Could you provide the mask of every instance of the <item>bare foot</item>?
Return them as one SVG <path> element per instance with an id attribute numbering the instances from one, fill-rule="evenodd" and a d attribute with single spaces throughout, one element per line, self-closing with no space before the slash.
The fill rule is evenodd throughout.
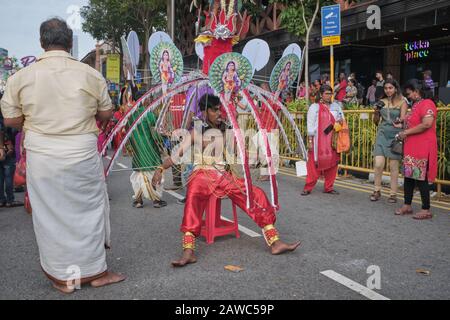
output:
<path id="1" fill-rule="evenodd" d="M 431 219 L 432 217 L 432 213 L 428 210 L 422 209 L 413 216 L 414 219 L 419 220 Z"/>
<path id="2" fill-rule="evenodd" d="M 105 275 L 91 282 L 90 283 L 92 287 L 100 287 L 120 282 L 125 280 L 126 278 L 124 275 L 116 273 L 111 272 L 107 272 Z"/>
<path id="3" fill-rule="evenodd" d="M 278 240 L 274 242 L 271 247 L 271 253 L 274 255 L 278 255 L 286 252 L 290 252 L 295 250 L 301 243 L 300 241 L 296 242 L 297 243 L 289 244 L 285 243 L 280 240 Z"/>
<path id="4" fill-rule="evenodd" d="M 197 260 L 195 256 L 194 251 L 190 249 L 186 249 L 183 251 L 183 255 L 181 259 L 179 260 L 174 261 L 171 263 L 173 267 L 182 267 L 188 264 L 194 263 L 198 261 Z"/>
<path id="5" fill-rule="evenodd" d="M 52 281 L 52 283 L 53 287 L 62 293 L 66 294 L 70 294 L 74 292 L 75 290 L 74 288 L 70 288 L 65 284 L 60 284 Z"/>
<path id="6" fill-rule="evenodd" d="M 409 205 L 404 204 L 401 208 L 400 208 L 395 211 L 395 215 L 403 215 L 412 214 L 413 212 L 412 207 Z"/>

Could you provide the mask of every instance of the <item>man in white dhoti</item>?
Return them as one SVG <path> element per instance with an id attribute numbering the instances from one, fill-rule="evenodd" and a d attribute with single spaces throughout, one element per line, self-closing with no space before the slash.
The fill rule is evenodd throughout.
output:
<path id="1" fill-rule="evenodd" d="M 55 288 L 65 293 L 70 293 L 79 288 L 79 284 L 88 283 L 95 287 L 123 281 L 125 276 L 107 271 L 105 248 L 110 246 L 109 205 L 101 158 L 97 151 L 97 139 L 98 131 L 96 120 L 109 120 L 112 115 L 112 104 L 108 94 L 106 82 L 100 73 L 88 66 L 75 60 L 69 53 L 72 46 L 72 33 L 64 20 L 55 18 L 45 21 L 40 28 L 41 47 L 46 51 L 35 64 L 21 70 L 9 78 L 4 96 L 1 101 L 1 108 L 6 126 L 24 129 L 25 137 L 24 146 L 27 153 L 27 185 L 31 204 L 34 229 L 39 250 L 41 266 Z"/>

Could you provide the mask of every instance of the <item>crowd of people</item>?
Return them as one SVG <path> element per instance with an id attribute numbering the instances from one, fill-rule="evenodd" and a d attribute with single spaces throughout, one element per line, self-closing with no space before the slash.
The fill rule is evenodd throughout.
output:
<path id="1" fill-rule="evenodd" d="M 9 127 L 5 127 L 3 117 L 3 116 L 0 112 L 0 147 L 0 159 L 0 207 L 12 208 L 11 207 L 23 206 L 23 202 L 15 200 L 14 192 L 24 192 L 23 187 L 14 187 L 14 175 L 16 170 L 16 166 L 20 159 L 21 155 L 21 134 L 18 130 Z M 0 101 L 2 98 L 4 92 L 0 92 Z"/>
<path id="2" fill-rule="evenodd" d="M 402 89 L 397 81 L 390 76 L 385 81 L 381 72 L 377 72 L 377 83 L 373 89 L 375 97 L 373 121 L 377 124 L 377 137 L 373 148 L 374 162 L 374 191 L 370 197 L 370 201 L 378 201 L 381 197 L 381 183 L 386 161 L 389 158 L 390 178 L 390 194 L 388 198 L 388 203 L 397 203 L 398 180 L 400 165 L 403 169 L 404 183 L 404 205 L 395 211 L 395 215 L 402 215 L 413 214 L 411 205 L 415 186 L 421 191 L 422 209 L 413 216 L 414 219 L 432 219 L 430 208 L 430 186 L 437 176 L 437 144 L 436 127 L 437 109 L 433 100 L 429 84 L 412 78 Z M 307 129 L 309 154 L 307 179 L 302 195 L 306 196 L 310 194 L 320 176 L 324 176 L 325 180 L 324 193 L 339 194 L 333 187 L 340 157 L 333 145 L 333 130 L 338 131 L 344 120 L 342 102 L 337 99 L 332 103 L 333 89 L 328 85 L 321 85 L 319 91 L 316 102 L 309 107 L 307 117 Z M 345 95 L 339 94 L 346 83 L 346 96 L 354 85 L 353 78 L 347 82 L 342 74 L 341 81 L 337 88 L 337 97 L 341 98 Z"/>
<path id="3" fill-rule="evenodd" d="M 338 79 L 336 79 L 333 91 L 334 100 L 341 102 L 344 109 L 345 109 L 351 105 L 355 105 L 359 107 L 372 106 L 384 96 L 384 85 L 385 81 L 394 79 L 393 74 L 389 71 L 385 73 L 381 70 L 377 70 L 370 84 L 367 88 L 356 78 L 356 73 L 352 72 L 347 76 L 344 72 L 340 73 Z M 320 98 L 319 92 L 322 85 L 326 85 L 331 86 L 330 78 L 328 74 L 323 74 L 319 79 L 315 79 L 309 86 L 309 100 L 316 103 Z M 429 98 L 434 99 L 435 95 L 435 85 L 432 79 L 432 73 L 430 70 L 426 70 L 422 73 L 423 78 L 420 82 L 424 90 Z M 303 80 L 299 85 L 297 92 L 297 99 L 305 99 L 306 95 L 306 86 Z"/>
<path id="4" fill-rule="evenodd" d="M 1 186 L 6 188 L 6 194 L 0 194 L 1 204 L 9 207 L 22 204 L 14 200 L 11 179 L 17 158 L 23 152 L 15 150 L 13 141 L 18 130 L 24 132 L 16 146 L 26 150 L 27 164 L 27 189 L 33 210 L 32 219 L 40 256 L 41 267 L 55 288 L 64 293 L 72 293 L 76 288 L 68 283 L 72 275 L 66 271 L 69 266 L 76 265 L 81 269 L 80 284 L 87 283 L 97 287 L 123 281 L 125 276 L 109 271 L 106 262 L 106 249 L 110 248 L 109 200 L 101 156 L 98 151 L 104 143 L 99 143 L 98 132 L 106 134 L 111 120 L 120 121 L 134 101 L 132 88 L 123 90 L 120 109 L 114 113 L 106 82 L 100 73 L 71 57 L 72 32 L 64 20 L 54 18 L 43 22 L 40 29 L 41 45 L 45 52 L 35 64 L 23 69 L 10 78 L 1 101 L 1 109 L 4 119 L 0 136 L 0 143 L 8 147 L 0 149 Z M 413 215 L 415 219 L 431 219 L 429 183 L 435 181 L 437 168 L 436 107 L 433 101 L 427 98 L 427 88 L 418 81 L 411 81 L 403 88 L 407 99 L 412 105 L 410 112 L 398 82 L 379 73 L 369 96 L 375 107 L 375 120 L 378 125 L 377 140 L 375 144 L 375 188 L 370 200 L 380 200 L 381 178 L 386 158 L 390 159 L 392 179 L 389 202 L 396 203 L 398 168 L 402 159 L 405 191 L 404 205 L 394 212 L 398 215 L 413 214 L 411 203 L 415 186 L 419 188 L 422 198 L 422 210 Z M 244 192 L 246 181 L 229 171 L 225 163 L 210 163 L 206 157 L 192 171 L 187 188 L 183 218 L 181 226 L 183 255 L 171 263 L 175 268 L 196 262 L 195 241 L 200 234 L 202 215 L 210 197 L 226 195 L 263 229 L 264 238 L 273 255 L 296 250 L 300 242 L 289 244 L 282 241 L 276 226 L 276 210 L 262 189 L 255 186 L 251 187 L 253 198 L 251 207 Z M 334 186 L 340 156 L 333 137 L 346 126 L 342 103 L 358 101 L 362 97 L 354 73 L 348 78 L 342 73 L 335 88 L 330 87 L 328 76 L 314 82 L 314 102 L 308 109 L 307 128 L 309 156 L 307 165 L 308 173 L 302 195 L 310 196 L 321 174 L 325 177 L 324 193 L 339 195 Z M 154 131 L 156 117 L 150 112 L 140 124 L 132 116 L 128 124 L 142 126 L 131 134 L 129 144 L 133 148 L 123 150 L 132 157 L 133 171 L 130 180 L 134 192 L 133 205 L 138 208 L 143 206 L 143 197 L 151 199 L 155 208 L 167 205 L 162 199 L 161 185 L 164 171 L 177 166 L 177 160 L 193 144 L 194 134 L 183 140 L 173 156 L 162 158 L 158 146 L 164 143 L 163 133 Z M 189 122 L 198 116 L 202 118 L 202 133 L 216 131 L 223 138 L 226 123 L 220 99 L 208 92 L 198 102 L 199 110 L 191 110 Z M 274 106 L 263 105 L 261 112 L 266 130 L 277 128 L 267 108 L 280 112 Z M 117 134 L 116 148 L 123 147 L 124 132 Z M 141 138 L 154 142 L 150 146 L 141 142 Z M 403 153 L 396 148 L 397 144 L 403 144 Z M 207 148 L 206 144 L 201 146 L 201 153 Z"/>

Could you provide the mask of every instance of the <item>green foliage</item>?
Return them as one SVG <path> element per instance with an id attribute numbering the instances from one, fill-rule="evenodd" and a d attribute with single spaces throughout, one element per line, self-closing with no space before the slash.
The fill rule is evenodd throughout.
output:
<path id="1" fill-rule="evenodd" d="M 300 37 L 305 37 L 307 28 L 305 25 L 302 17 L 303 13 L 302 1 L 305 9 L 305 17 L 308 24 L 310 24 L 318 1 L 320 7 L 335 4 L 335 2 L 331 0 L 271 0 L 271 4 L 275 2 L 280 3 L 287 5 L 286 9 L 282 11 L 281 16 L 281 25 L 286 28 L 289 32 L 294 34 Z M 320 11 L 318 14 L 318 18 L 320 18 Z"/>
<path id="2" fill-rule="evenodd" d="M 275 2 L 280 3 L 287 5 L 287 7 L 281 14 L 281 22 L 282 26 L 286 28 L 289 32 L 294 34 L 300 37 L 305 37 L 307 29 L 302 16 L 304 6 L 305 12 L 305 17 L 308 24 L 310 24 L 312 19 L 317 2 L 319 2 L 319 7 L 336 4 L 337 1 L 329 0 L 270 0 L 271 4 Z M 359 2 L 356 0 L 350 0 L 349 3 L 354 2 Z M 319 11 L 317 19 L 320 19 L 320 11 Z M 303 7 L 301 6 L 303 1 Z"/>
<path id="3" fill-rule="evenodd" d="M 438 178 L 444 180 L 450 180 L 450 111 L 441 111 L 437 113 L 436 125 L 436 129 L 438 141 L 438 167 L 444 172 L 443 176 L 439 176 Z M 450 107 L 450 105 L 446 106 L 442 102 L 438 102 L 437 105 L 438 108 Z M 441 170 L 438 171 L 441 172 Z"/>
<path id="4" fill-rule="evenodd" d="M 94 39 L 99 40 L 97 41 L 103 40 L 120 45 L 120 37 L 128 32 L 132 29 L 131 22 L 124 13 L 122 0 L 90 0 L 88 5 L 83 7 L 80 12 L 81 15 L 84 20 L 82 27 L 83 31 L 92 35 Z"/>
<path id="5" fill-rule="evenodd" d="M 89 4 L 81 9 L 81 15 L 84 20 L 82 27 L 84 31 L 89 33 L 97 40 L 104 40 L 118 45 L 120 42 L 120 37 L 127 34 L 132 30 L 137 32 L 141 42 L 145 44 L 148 39 L 143 38 L 145 31 L 151 32 L 151 28 L 162 29 L 166 26 L 166 0 L 89 0 Z"/>
<path id="6" fill-rule="evenodd" d="M 288 111 L 293 113 L 296 112 L 307 112 L 308 106 L 307 108 L 307 103 L 306 99 L 297 99 L 287 104 L 287 109 L 290 110 Z"/>
<path id="7" fill-rule="evenodd" d="M 164 29 L 167 23 L 166 11 L 167 1 L 165 0 L 122 0 L 123 8 L 128 15 L 134 23 L 133 24 L 136 30 L 140 28 L 146 29 L 149 28 Z"/>
<path id="8" fill-rule="evenodd" d="M 255 18 L 260 16 L 260 14 L 264 11 L 263 6 L 257 3 L 253 3 L 250 1 L 248 1 L 242 4 L 242 1 L 239 1 L 239 7 L 242 9 L 238 10 L 243 13 L 245 9 L 246 11 L 247 9 L 247 13 L 253 17 L 251 18 Z"/>
<path id="9" fill-rule="evenodd" d="M 346 110 L 355 110 L 366 109 L 366 107 L 357 103 L 343 103 L 343 109 Z"/>

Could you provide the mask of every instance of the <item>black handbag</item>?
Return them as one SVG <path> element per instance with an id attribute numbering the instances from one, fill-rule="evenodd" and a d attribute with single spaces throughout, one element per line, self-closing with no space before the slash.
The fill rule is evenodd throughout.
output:
<path id="1" fill-rule="evenodd" d="M 403 141 L 398 139 L 397 135 L 393 140 L 390 147 L 392 152 L 393 153 L 399 155 L 403 155 Z"/>

